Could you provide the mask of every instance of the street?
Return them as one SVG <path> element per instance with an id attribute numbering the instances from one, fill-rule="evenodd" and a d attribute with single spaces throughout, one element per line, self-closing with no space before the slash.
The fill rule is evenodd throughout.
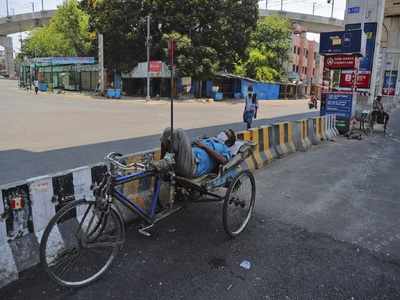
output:
<path id="1" fill-rule="evenodd" d="M 55 95 L 40 93 L 36 96 L 31 92 L 18 89 L 15 81 L 0 80 L 0 184 L 56 172 L 102 161 L 107 152 L 132 153 L 159 147 L 159 137 L 163 129 L 170 124 L 170 109 L 168 101 L 153 101 L 147 104 L 143 101 L 94 99 L 91 97 L 77 94 Z M 213 135 L 223 128 L 229 127 L 235 130 L 244 130 L 246 126 L 242 122 L 243 103 L 202 103 L 190 101 L 189 103 L 176 101 L 175 110 L 175 126 L 190 130 L 189 134 L 194 137 L 206 134 Z M 281 120 L 297 120 L 314 113 L 308 109 L 307 100 L 299 101 L 260 101 L 259 119 L 253 124 L 267 124 Z"/>
<path id="2" fill-rule="evenodd" d="M 209 204 L 193 206 L 154 227 L 152 237 L 146 238 L 138 235 L 133 224 L 127 230 L 127 240 L 123 250 L 114 266 L 98 282 L 77 290 L 58 288 L 39 267 L 25 272 L 20 280 L 0 291 L 0 299 L 126 299 L 130 298 L 141 299 L 400 299 L 400 236 L 398 216 L 400 209 L 398 179 L 400 175 L 400 112 L 392 113 L 389 134 L 385 137 L 380 133 L 361 141 L 338 138 L 333 142 L 322 144 L 305 153 L 298 152 L 284 159 L 275 161 L 265 168 L 256 172 L 257 188 L 257 198 L 255 214 L 248 227 L 239 237 L 233 240 L 228 239 L 221 227 L 221 205 Z M 252 264 L 248 271 L 240 267 L 240 262 L 247 260 Z"/>

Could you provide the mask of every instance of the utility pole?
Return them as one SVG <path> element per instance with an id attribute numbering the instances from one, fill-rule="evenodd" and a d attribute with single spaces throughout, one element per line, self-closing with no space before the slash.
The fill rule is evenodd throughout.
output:
<path id="1" fill-rule="evenodd" d="M 151 41 L 150 30 L 150 15 L 148 15 L 147 18 L 147 36 L 146 40 L 147 60 L 147 90 L 146 101 L 149 101 L 151 97 L 150 96 L 150 45 Z"/>
<path id="2" fill-rule="evenodd" d="M 6 7 L 7 19 L 9 16 L 9 5 L 8 0 L 6 0 Z"/>
<path id="3" fill-rule="evenodd" d="M 34 3 L 34 2 L 31 2 L 32 6 L 32 12 L 33 14 L 35 10 Z"/>
<path id="4" fill-rule="evenodd" d="M 332 3 L 331 10 L 331 18 L 333 18 L 334 6 L 334 4 L 335 0 L 327 0 L 328 5 L 329 4 Z"/>
<path id="5" fill-rule="evenodd" d="M 104 91 L 104 68 L 104 47 L 103 34 L 99 33 L 98 36 L 98 48 L 99 54 L 98 52 L 99 62 L 99 68 L 100 86 L 99 88 L 102 95 L 103 95 Z"/>
<path id="6" fill-rule="evenodd" d="M 44 0 L 41 0 L 41 10 L 44 11 Z"/>

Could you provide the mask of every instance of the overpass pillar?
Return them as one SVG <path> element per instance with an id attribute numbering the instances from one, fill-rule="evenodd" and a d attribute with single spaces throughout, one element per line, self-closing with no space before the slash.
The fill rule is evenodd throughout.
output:
<path id="1" fill-rule="evenodd" d="M 346 29 L 350 27 L 356 27 L 360 28 L 366 24 L 375 24 L 376 29 L 372 30 L 375 32 L 367 32 L 367 26 L 365 29 L 369 43 L 367 40 L 367 50 L 366 57 L 360 62 L 360 71 L 367 72 L 370 77 L 370 86 L 369 91 L 370 95 L 368 101 L 371 106 L 375 97 L 379 92 L 379 85 L 376 84 L 380 77 L 380 63 L 379 59 L 382 55 L 381 50 L 381 39 L 383 26 L 385 2 L 387 0 L 347 0 L 346 2 L 345 23 Z M 370 41 L 371 37 L 375 39 L 375 41 Z"/>
<path id="2" fill-rule="evenodd" d="M 15 70 L 13 54 L 13 44 L 12 39 L 11 37 L 3 36 L 0 35 L 0 45 L 4 47 L 5 49 L 5 59 L 6 69 L 9 76 L 9 78 L 15 78 Z"/>

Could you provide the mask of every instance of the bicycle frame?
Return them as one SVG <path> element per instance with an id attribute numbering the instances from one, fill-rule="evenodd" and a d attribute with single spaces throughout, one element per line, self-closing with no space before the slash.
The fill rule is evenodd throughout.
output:
<path id="1" fill-rule="evenodd" d="M 159 198 L 161 182 L 160 176 L 154 172 L 150 171 L 146 171 L 142 172 L 138 172 L 123 176 L 117 176 L 112 178 L 111 188 L 110 195 L 129 209 L 137 214 L 146 221 L 151 224 L 156 221 L 156 209 Z M 130 182 L 148 177 L 154 177 L 156 178 L 154 186 L 150 208 L 148 212 L 130 200 L 124 195 L 115 188 L 129 182 Z"/>

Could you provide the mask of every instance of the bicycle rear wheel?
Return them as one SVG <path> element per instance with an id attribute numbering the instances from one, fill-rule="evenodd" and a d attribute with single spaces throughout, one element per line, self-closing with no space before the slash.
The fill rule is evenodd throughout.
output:
<path id="1" fill-rule="evenodd" d="M 223 205 L 223 224 L 225 232 L 231 237 L 235 237 L 241 233 L 246 227 L 251 217 L 254 208 L 256 189 L 254 175 L 248 170 L 242 172 L 233 180 L 228 189 Z"/>
<path id="2" fill-rule="evenodd" d="M 94 201 L 78 200 L 62 208 L 51 220 L 46 228 L 40 243 L 40 257 L 41 263 L 51 278 L 61 285 L 69 287 L 78 287 L 86 285 L 98 279 L 109 267 L 119 251 L 124 241 L 125 234 L 123 221 L 120 215 L 112 206 L 106 211 L 99 209 Z"/>

